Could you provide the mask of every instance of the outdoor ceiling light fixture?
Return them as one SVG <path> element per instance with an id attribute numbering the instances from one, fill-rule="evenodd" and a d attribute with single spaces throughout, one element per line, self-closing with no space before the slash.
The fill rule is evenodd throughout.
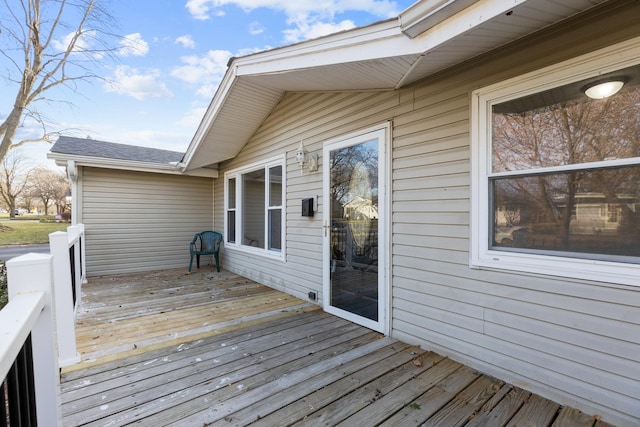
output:
<path id="1" fill-rule="evenodd" d="M 595 99 L 605 99 L 615 94 L 621 90 L 627 80 L 623 77 L 613 77 L 608 79 L 595 81 L 587 85 L 582 88 L 583 92 L 590 98 Z"/>

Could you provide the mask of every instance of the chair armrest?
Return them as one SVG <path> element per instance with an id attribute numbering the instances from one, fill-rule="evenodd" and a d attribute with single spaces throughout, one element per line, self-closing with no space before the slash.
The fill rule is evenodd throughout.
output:
<path id="1" fill-rule="evenodd" d="M 195 252 L 196 252 L 196 243 L 199 238 L 200 238 L 199 234 L 196 234 L 193 239 L 190 243 L 190 251 Z"/>

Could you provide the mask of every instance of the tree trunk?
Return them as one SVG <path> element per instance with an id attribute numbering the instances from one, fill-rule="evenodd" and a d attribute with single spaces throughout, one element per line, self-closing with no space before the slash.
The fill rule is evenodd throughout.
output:
<path id="1" fill-rule="evenodd" d="M 4 159 L 13 142 L 13 139 L 20 124 L 20 120 L 24 110 L 24 107 L 20 107 L 14 106 L 12 110 L 9 114 L 5 121 L 4 131 L 2 135 L 2 140 L 0 143 L 0 159 Z"/>
<path id="2" fill-rule="evenodd" d="M 25 66 L 19 90 L 16 95 L 12 109 L 2 125 L 1 131 L 2 139 L 0 143 L 0 159 L 4 159 L 13 142 L 13 139 L 19 127 L 21 118 L 28 103 L 35 80 L 37 69 L 31 68 L 28 56 L 25 56 Z M 40 57 L 36 57 L 33 65 L 39 65 L 41 61 Z"/>

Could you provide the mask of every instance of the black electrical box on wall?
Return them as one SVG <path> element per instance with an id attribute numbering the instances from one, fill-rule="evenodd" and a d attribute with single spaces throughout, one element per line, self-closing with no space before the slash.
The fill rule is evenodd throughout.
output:
<path id="1" fill-rule="evenodd" d="M 313 198 L 306 198 L 302 200 L 302 216 L 307 217 L 312 217 L 314 214 L 314 207 Z"/>

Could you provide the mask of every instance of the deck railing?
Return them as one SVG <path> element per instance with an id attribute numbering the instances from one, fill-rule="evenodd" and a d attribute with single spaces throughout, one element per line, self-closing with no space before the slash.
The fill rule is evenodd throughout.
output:
<path id="1" fill-rule="evenodd" d="M 80 357 L 76 350 L 75 327 L 75 315 L 80 302 L 81 286 L 86 280 L 84 226 L 80 224 L 68 227 L 67 232 L 57 232 L 49 234 L 51 254 L 28 254 L 6 261 L 9 302 L 0 312 L 0 376 L 3 380 L 0 384 L 0 426 L 37 425 L 60 425 L 59 367 L 80 362 Z"/>
<path id="2" fill-rule="evenodd" d="M 53 259 L 53 269 L 55 288 L 55 306 L 59 360 L 59 365 L 63 367 L 80 362 L 80 356 L 76 350 L 75 323 L 75 315 L 81 300 L 81 285 L 86 282 L 84 231 L 84 224 L 69 226 L 67 232 L 60 231 L 49 234 L 50 248 Z"/>
<path id="3" fill-rule="evenodd" d="M 4 378 L 0 392 L 0 426 L 13 425 L 61 425 L 60 414 L 58 359 L 54 331 L 53 297 L 54 292 L 53 257 L 48 254 L 28 254 L 6 261 L 7 271 L 9 302 L 0 312 L 0 378 Z"/>

